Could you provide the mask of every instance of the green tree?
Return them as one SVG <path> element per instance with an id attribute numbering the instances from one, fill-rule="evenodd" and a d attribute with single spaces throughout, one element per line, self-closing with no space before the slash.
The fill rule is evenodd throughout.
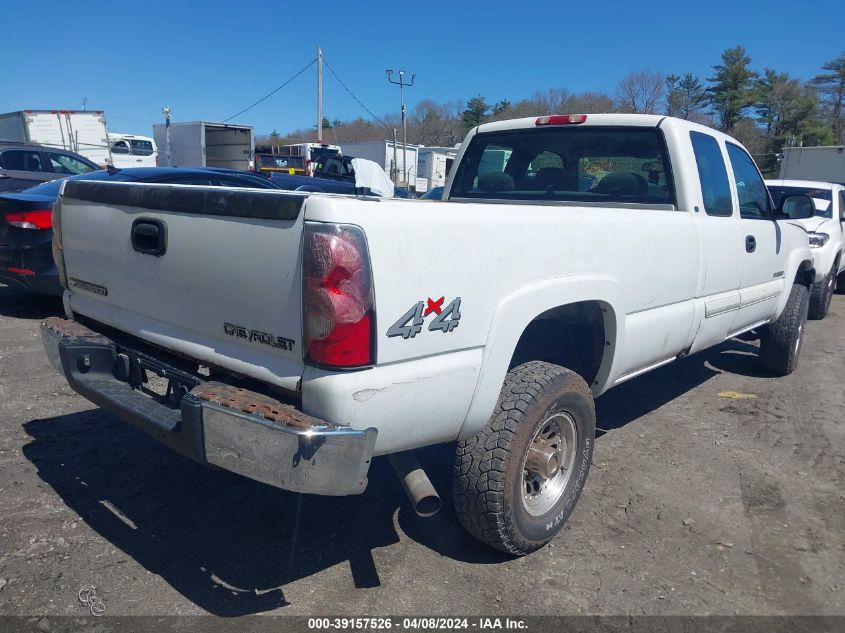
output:
<path id="1" fill-rule="evenodd" d="M 823 102 L 827 108 L 828 120 L 836 142 L 845 142 L 845 122 L 843 122 L 843 110 L 845 110 L 845 51 L 839 57 L 823 65 L 822 69 L 828 72 L 815 76 L 812 81 L 822 95 Z"/>
<path id="2" fill-rule="evenodd" d="M 462 115 L 463 124 L 466 131 L 485 122 L 490 113 L 490 108 L 483 96 L 479 95 L 472 98 L 467 102 L 467 106 Z"/>
<path id="3" fill-rule="evenodd" d="M 785 145 L 815 145 L 830 138 L 830 134 L 820 116 L 818 95 L 812 85 L 806 85 L 784 73 L 779 73 L 767 67 L 757 82 L 758 101 L 754 108 L 758 116 L 758 121 L 763 127 L 763 133 L 765 150 L 761 163 L 764 171 L 773 172 L 777 170 L 776 157 Z"/>
<path id="4" fill-rule="evenodd" d="M 681 76 L 671 74 L 666 77 L 666 110 L 668 115 L 688 120 L 706 107 L 707 101 L 706 89 L 700 80 L 689 72 Z"/>
<path id="5" fill-rule="evenodd" d="M 495 117 L 503 114 L 507 112 L 511 107 L 511 102 L 507 99 L 503 99 L 497 103 L 492 106 L 492 113 Z"/>
<path id="6" fill-rule="evenodd" d="M 755 89 L 755 81 L 758 75 L 749 68 L 750 58 L 742 46 L 724 50 L 721 57 L 723 63 L 713 66 L 715 74 L 707 80 L 712 84 L 707 90 L 708 100 L 718 118 L 722 131 L 730 133 L 742 117 L 746 110 L 755 103 L 756 98 Z"/>

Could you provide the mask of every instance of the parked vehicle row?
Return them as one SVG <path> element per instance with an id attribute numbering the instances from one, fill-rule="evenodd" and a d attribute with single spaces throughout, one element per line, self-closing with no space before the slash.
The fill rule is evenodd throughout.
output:
<path id="1" fill-rule="evenodd" d="M 428 516 L 439 508 L 439 496 L 413 456 L 414 448 L 456 441 L 452 494 L 459 521 L 477 538 L 508 553 L 524 555 L 546 544 L 564 526 L 585 486 L 595 443 L 595 396 L 639 375 L 743 333 L 759 336 L 761 366 L 773 375 L 786 376 L 798 367 L 812 286 L 820 279 L 804 225 L 817 211 L 810 196 L 784 192 L 776 207 L 751 156 L 734 138 L 689 121 L 650 115 L 554 115 L 485 124 L 468 133 L 440 200 L 421 202 L 284 191 L 224 190 L 77 179 L 67 181 L 54 208 L 54 249 L 67 315 L 46 320 L 42 328 L 47 355 L 76 391 L 189 458 L 285 489 L 331 496 L 363 492 L 373 456 L 388 455 L 418 513 Z M 167 390 L 153 391 L 147 372 L 167 380 Z"/>

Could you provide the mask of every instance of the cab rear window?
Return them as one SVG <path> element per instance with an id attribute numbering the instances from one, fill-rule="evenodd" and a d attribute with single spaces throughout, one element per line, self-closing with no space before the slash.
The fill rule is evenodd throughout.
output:
<path id="1" fill-rule="evenodd" d="M 662 133 L 654 128 L 578 127 L 573 126 L 485 133 L 476 135 L 472 140 L 459 166 L 451 192 L 450 198 L 519 200 L 543 202 L 556 201 L 675 205 L 675 195 L 670 166 Z"/>

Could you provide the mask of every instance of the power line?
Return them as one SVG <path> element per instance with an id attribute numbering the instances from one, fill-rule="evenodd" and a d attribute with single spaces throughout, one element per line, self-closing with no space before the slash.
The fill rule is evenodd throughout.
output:
<path id="1" fill-rule="evenodd" d="M 225 123 L 239 116 L 261 103 L 293 81 L 317 62 L 316 58 L 289 79 L 269 93 L 251 105 L 223 121 Z"/>
<path id="2" fill-rule="evenodd" d="M 340 78 L 330 65 L 324 58 L 323 61 L 332 74 L 355 101 L 374 119 L 387 128 L 391 128 L 382 119 L 377 116 L 358 99 Z"/>

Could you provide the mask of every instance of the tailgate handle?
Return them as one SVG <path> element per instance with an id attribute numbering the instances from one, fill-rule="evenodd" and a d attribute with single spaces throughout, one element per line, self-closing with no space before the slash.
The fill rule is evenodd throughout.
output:
<path id="1" fill-rule="evenodd" d="M 147 218 L 140 218 L 133 221 L 132 227 L 131 240 L 134 250 L 141 253 L 157 256 L 162 256 L 166 252 L 167 240 L 167 226 L 162 220 Z"/>

